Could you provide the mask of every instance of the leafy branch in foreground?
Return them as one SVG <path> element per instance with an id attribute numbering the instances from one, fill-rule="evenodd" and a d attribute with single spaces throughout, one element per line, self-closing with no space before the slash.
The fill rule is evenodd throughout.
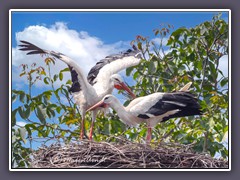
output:
<path id="1" fill-rule="evenodd" d="M 26 77 L 28 81 L 28 91 L 20 90 L 12 90 L 12 102 L 14 106 L 12 110 L 12 150 L 13 154 L 12 165 L 19 167 L 23 167 L 28 166 L 29 152 L 32 150 L 34 142 L 41 140 L 42 143 L 46 143 L 50 141 L 69 141 L 72 139 L 77 137 L 80 116 L 77 106 L 72 101 L 68 90 L 72 81 L 68 81 L 56 89 L 55 84 L 58 80 L 63 81 L 63 73 L 69 71 L 68 68 L 62 70 L 57 74 L 52 75 L 50 66 L 54 63 L 54 59 L 46 58 L 45 62 L 47 67 L 47 71 L 42 67 L 36 67 L 36 62 L 29 66 L 25 64 L 21 65 L 22 69 L 21 77 Z M 51 89 L 42 92 L 38 91 L 33 87 L 37 83 L 43 83 Z M 20 121 L 25 125 L 17 125 Z M 19 147 L 21 147 L 23 151 L 19 152 Z M 71 126 L 77 127 L 71 130 Z M 65 126 L 70 127 L 66 130 Z"/>

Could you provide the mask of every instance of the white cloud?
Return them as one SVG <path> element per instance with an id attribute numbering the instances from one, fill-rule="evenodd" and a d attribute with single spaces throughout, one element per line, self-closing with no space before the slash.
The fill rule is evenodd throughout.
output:
<path id="1" fill-rule="evenodd" d="M 223 56 L 223 57 L 219 59 L 219 69 L 224 73 L 222 74 L 226 77 L 228 77 L 228 55 L 227 55 Z"/>
<path id="2" fill-rule="evenodd" d="M 83 70 L 86 75 L 92 66 L 94 66 L 96 62 L 108 55 L 122 51 L 129 48 L 129 43 L 120 41 L 113 44 L 104 44 L 104 42 L 98 38 L 90 35 L 87 32 L 83 31 L 78 32 L 78 31 L 68 28 L 67 24 L 62 22 L 58 22 L 49 27 L 41 25 L 30 26 L 26 28 L 22 31 L 16 33 L 16 39 L 18 43 L 23 40 L 30 42 L 44 49 L 51 50 L 63 53 L 71 58 L 76 61 Z M 26 52 L 20 51 L 17 47 L 12 49 L 12 81 L 17 85 L 15 86 L 21 87 L 21 84 L 27 84 L 26 77 L 19 77 L 21 70 L 20 65 L 24 63 L 30 65 L 34 62 L 36 62 L 38 66 L 42 66 L 46 68 L 44 61 L 44 57 L 37 55 L 26 55 Z M 52 69 L 52 75 L 67 67 L 67 65 L 61 61 L 57 61 L 55 65 Z M 64 73 L 64 81 L 70 79 L 70 73 Z M 39 87 L 41 87 L 45 84 L 43 82 L 35 84 Z M 63 82 L 58 82 L 57 85 L 63 84 Z"/>
<path id="3" fill-rule="evenodd" d="M 153 38 L 151 41 L 156 44 L 159 45 L 160 45 L 160 44 L 162 40 L 162 45 L 165 46 L 167 44 L 169 37 L 165 37 L 162 39 L 158 37 L 157 38 Z"/>
<path id="4" fill-rule="evenodd" d="M 19 126 L 23 127 L 28 123 L 26 123 L 22 121 L 18 121 L 15 123 Z"/>

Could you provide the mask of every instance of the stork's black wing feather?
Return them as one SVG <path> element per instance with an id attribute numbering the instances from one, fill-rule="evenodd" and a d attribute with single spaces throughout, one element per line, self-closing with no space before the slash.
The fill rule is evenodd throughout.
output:
<path id="1" fill-rule="evenodd" d="M 27 55 L 34 54 L 45 54 L 46 52 L 42 49 L 38 47 L 33 44 L 26 41 L 21 41 L 23 40 L 19 41 L 24 44 L 18 45 L 23 48 L 18 49 L 24 51 L 31 51 L 27 53 Z"/>
<path id="2" fill-rule="evenodd" d="M 69 66 L 69 69 L 71 73 L 71 78 L 72 82 L 71 89 L 70 87 L 69 92 L 73 92 L 72 93 L 81 91 L 81 86 L 78 80 L 78 75 L 76 71 L 75 71 L 73 67 Z"/>
<path id="3" fill-rule="evenodd" d="M 103 59 L 97 62 L 95 66 L 91 68 L 89 72 L 87 77 L 88 81 L 91 85 L 95 84 L 96 82 L 94 81 L 97 76 L 99 72 L 105 65 L 109 64 L 114 61 L 121 59 L 125 57 L 133 56 L 137 54 L 138 52 L 139 54 L 139 49 L 138 51 L 136 47 L 135 48 L 135 44 L 133 47 L 133 51 L 132 49 L 128 49 L 127 51 L 117 54 L 115 54 L 107 56 Z"/>
<path id="4" fill-rule="evenodd" d="M 164 117 L 163 116 L 162 122 L 165 121 L 169 120 L 171 118 L 189 116 L 196 115 L 200 115 L 202 114 L 201 107 L 194 95 L 189 92 L 173 92 L 171 93 L 165 93 L 160 100 L 143 114 L 140 114 L 138 117 L 145 119 L 151 118 L 146 114 L 150 114 L 155 116 L 159 116 L 164 114 L 168 112 L 169 111 L 176 110 L 180 110 L 174 114 Z"/>

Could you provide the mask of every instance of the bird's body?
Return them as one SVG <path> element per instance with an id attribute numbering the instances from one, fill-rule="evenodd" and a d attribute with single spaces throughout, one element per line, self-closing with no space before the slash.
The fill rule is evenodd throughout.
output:
<path id="1" fill-rule="evenodd" d="M 86 110 L 99 101 L 106 95 L 112 93 L 114 87 L 118 89 L 122 89 L 126 91 L 133 97 L 136 97 L 131 91 L 125 84 L 121 76 L 116 73 L 126 68 L 137 65 L 140 61 L 141 57 L 139 53 L 136 49 L 132 50 L 129 50 L 124 53 L 108 56 L 104 59 L 99 61 L 89 72 L 87 77 L 85 77 L 82 70 L 76 62 L 62 53 L 55 52 L 42 49 L 26 41 L 20 41 L 24 44 L 19 45 L 22 51 L 31 51 L 26 54 L 47 54 L 52 56 L 62 61 L 67 64 L 71 72 L 72 84 L 71 88 L 69 90 L 73 95 L 75 102 L 79 106 L 82 117 L 81 129 L 81 133 L 80 138 L 83 138 L 84 126 L 84 121 L 86 113 Z M 102 106 L 92 111 L 92 123 L 90 131 L 90 139 L 92 139 L 93 126 L 98 110 L 102 109 Z"/>
<path id="2" fill-rule="evenodd" d="M 116 111 L 120 119 L 126 124 L 131 126 L 135 126 L 141 123 L 146 122 L 148 129 L 147 142 L 151 141 L 151 128 L 155 127 L 159 122 L 163 122 L 168 120 L 171 118 L 182 117 L 186 116 L 199 115 L 201 114 L 200 106 L 196 98 L 191 93 L 187 92 L 183 92 L 177 91 L 179 92 L 165 93 L 159 92 L 155 93 L 142 97 L 137 98 L 131 101 L 128 106 L 124 107 L 117 98 L 112 95 L 106 95 L 102 100 L 88 110 L 91 110 L 100 106 L 108 105 Z"/>

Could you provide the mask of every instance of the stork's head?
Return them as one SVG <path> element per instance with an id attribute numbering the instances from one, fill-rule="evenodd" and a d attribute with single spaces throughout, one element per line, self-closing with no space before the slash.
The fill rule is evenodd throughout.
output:
<path id="1" fill-rule="evenodd" d="M 90 111 L 95 109 L 99 107 L 101 107 L 105 108 L 109 106 L 109 103 L 110 105 L 113 101 L 113 104 L 115 99 L 117 99 L 112 95 L 108 94 L 110 95 L 103 96 L 105 97 L 100 101 L 88 109 L 87 111 Z"/>
<path id="2" fill-rule="evenodd" d="M 123 90 L 130 94 L 132 97 L 132 98 L 136 98 L 135 94 L 134 94 L 131 90 L 124 82 L 121 76 L 117 74 L 113 74 L 110 78 L 110 79 L 113 83 L 114 87 L 119 90 Z"/>
<path id="3" fill-rule="evenodd" d="M 101 100 L 106 104 L 109 105 L 110 103 L 114 101 L 115 97 L 114 96 L 109 94 L 110 95 L 103 96 L 105 97 Z"/>

